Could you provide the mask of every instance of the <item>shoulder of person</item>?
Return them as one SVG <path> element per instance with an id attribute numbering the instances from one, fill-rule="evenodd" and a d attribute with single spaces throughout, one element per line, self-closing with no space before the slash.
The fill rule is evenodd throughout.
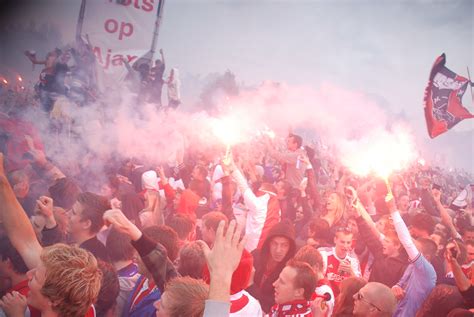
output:
<path id="1" fill-rule="evenodd" d="M 316 249 L 319 251 L 322 255 L 322 253 L 327 254 L 333 253 L 333 247 L 331 246 L 327 246 L 329 247 L 320 247 Z"/>

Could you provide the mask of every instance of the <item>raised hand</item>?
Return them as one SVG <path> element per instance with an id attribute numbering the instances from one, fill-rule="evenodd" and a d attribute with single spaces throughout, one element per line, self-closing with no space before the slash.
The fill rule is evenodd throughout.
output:
<path id="1" fill-rule="evenodd" d="M 167 179 L 166 175 L 164 171 L 164 168 L 161 166 L 160 166 L 156 168 L 156 172 L 157 172 L 160 178 L 161 183 L 164 185 L 168 183 L 168 177 Z"/>
<path id="2" fill-rule="evenodd" d="M 45 196 L 41 196 L 36 202 L 37 206 L 36 210 L 38 214 L 42 215 L 46 218 L 54 216 L 53 211 L 53 199 L 49 197 Z"/>
<path id="3" fill-rule="evenodd" d="M 442 194 L 440 190 L 438 189 L 432 189 L 432 195 L 435 201 L 439 203 L 441 200 L 441 194 Z"/>
<path id="4" fill-rule="evenodd" d="M 104 222 L 112 225 L 118 231 L 127 234 L 133 241 L 137 241 L 142 235 L 141 231 L 123 214 L 121 210 L 117 209 L 110 209 L 105 212 L 103 216 Z"/>
<path id="5" fill-rule="evenodd" d="M 458 255 L 460 254 L 460 250 L 458 245 L 456 241 L 455 240 L 451 240 L 446 246 L 446 250 L 445 255 L 446 260 L 450 263 L 457 260 Z"/>
<path id="6" fill-rule="evenodd" d="M 6 177 L 4 166 L 4 157 L 3 153 L 0 152 L 0 177 Z"/>
<path id="7" fill-rule="evenodd" d="M 213 277 L 220 278 L 231 277 L 238 265 L 240 261 L 246 240 L 245 237 L 240 239 L 241 228 L 236 228 L 236 221 L 232 220 L 229 224 L 228 228 L 225 234 L 224 233 L 225 220 L 220 222 L 216 232 L 216 239 L 212 249 L 209 248 L 206 243 L 202 241 L 198 241 L 204 252 L 211 276 L 211 281 Z"/>
<path id="8" fill-rule="evenodd" d="M 24 137 L 28 146 L 29 150 L 29 152 L 33 157 L 36 163 L 37 162 L 39 164 L 45 164 L 47 161 L 45 153 L 42 150 L 38 149 L 35 147 L 33 138 L 29 135 L 25 135 Z"/>
<path id="9" fill-rule="evenodd" d="M 36 202 L 36 205 L 35 212 L 38 216 L 43 218 L 45 223 L 45 227 L 48 229 L 54 228 L 57 224 L 53 211 L 53 199 L 49 197 L 45 196 L 41 196 Z"/>
<path id="10" fill-rule="evenodd" d="M 11 293 L 7 293 L 0 301 L 0 306 L 6 314 L 7 316 L 12 317 L 23 317 L 27 306 L 27 301 L 26 297 L 22 295 L 19 292 L 15 291 Z"/>
<path id="11" fill-rule="evenodd" d="M 221 160 L 221 164 L 223 171 L 226 176 L 230 175 L 236 168 L 235 163 L 233 159 L 231 152 L 230 154 L 226 154 L 226 156 L 225 158 Z"/>

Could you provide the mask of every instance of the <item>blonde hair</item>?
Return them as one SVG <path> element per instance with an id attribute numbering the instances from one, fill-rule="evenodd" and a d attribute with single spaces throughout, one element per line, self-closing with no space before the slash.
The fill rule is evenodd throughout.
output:
<path id="1" fill-rule="evenodd" d="M 90 307 L 97 299 L 101 285 L 102 274 L 98 267 L 97 260 L 90 252 L 80 248 L 61 244 L 57 244 L 43 249 L 41 259 L 46 269 L 46 279 L 40 292 L 53 303 L 53 310 L 61 316 L 74 317 L 81 317 L 85 316 Z"/>
<path id="2" fill-rule="evenodd" d="M 204 312 L 205 301 L 208 297 L 209 289 L 208 285 L 202 280 L 199 280 L 188 277 L 179 277 L 172 280 L 166 285 L 165 290 L 168 301 L 168 308 L 171 317 L 202 317 Z"/>
<path id="3" fill-rule="evenodd" d="M 342 220 L 344 220 L 345 212 L 345 197 L 342 193 L 335 191 L 333 191 L 329 193 L 328 197 L 334 193 L 337 197 L 337 206 L 335 210 L 331 211 L 327 211 L 327 213 L 325 217 L 327 217 L 332 220 L 332 225 L 330 222 L 330 227 L 337 225 Z"/>

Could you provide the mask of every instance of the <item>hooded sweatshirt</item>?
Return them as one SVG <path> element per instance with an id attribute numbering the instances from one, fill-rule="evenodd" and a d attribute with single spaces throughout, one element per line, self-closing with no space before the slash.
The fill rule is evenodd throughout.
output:
<path id="1" fill-rule="evenodd" d="M 259 301 L 264 312 L 268 313 L 273 305 L 275 304 L 274 297 L 274 290 L 273 283 L 278 279 L 279 275 L 285 266 L 287 261 L 293 257 L 296 251 L 295 240 L 295 233 L 293 225 L 285 222 L 282 222 L 275 225 L 270 229 L 261 249 L 257 249 L 252 253 L 254 260 L 255 275 L 254 276 L 254 283 L 246 290 Z M 269 271 L 267 269 L 267 264 L 271 258 L 270 249 L 270 243 L 274 237 L 284 237 L 288 239 L 290 243 L 290 247 L 284 259 L 276 265 L 273 270 Z"/>

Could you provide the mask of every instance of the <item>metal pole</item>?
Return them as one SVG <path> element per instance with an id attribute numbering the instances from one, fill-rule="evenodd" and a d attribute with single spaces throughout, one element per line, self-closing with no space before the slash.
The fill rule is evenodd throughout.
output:
<path id="1" fill-rule="evenodd" d="M 85 11 L 86 1 L 87 0 L 82 0 L 78 18 L 78 20 L 76 28 L 76 41 L 78 41 L 81 37 L 83 24 Z"/>
<path id="2" fill-rule="evenodd" d="M 159 27 L 161 23 L 163 11 L 165 0 L 160 0 L 158 5 L 157 14 L 152 41 L 150 50 L 151 54 L 150 59 L 153 60 L 154 55 L 157 43 L 157 41 L 159 33 Z"/>
<path id="3" fill-rule="evenodd" d="M 471 93 L 472 104 L 474 105 L 474 100 L 473 87 L 469 69 L 469 67 L 467 67 L 468 78 L 470 82 L 469 84 Z"/>

